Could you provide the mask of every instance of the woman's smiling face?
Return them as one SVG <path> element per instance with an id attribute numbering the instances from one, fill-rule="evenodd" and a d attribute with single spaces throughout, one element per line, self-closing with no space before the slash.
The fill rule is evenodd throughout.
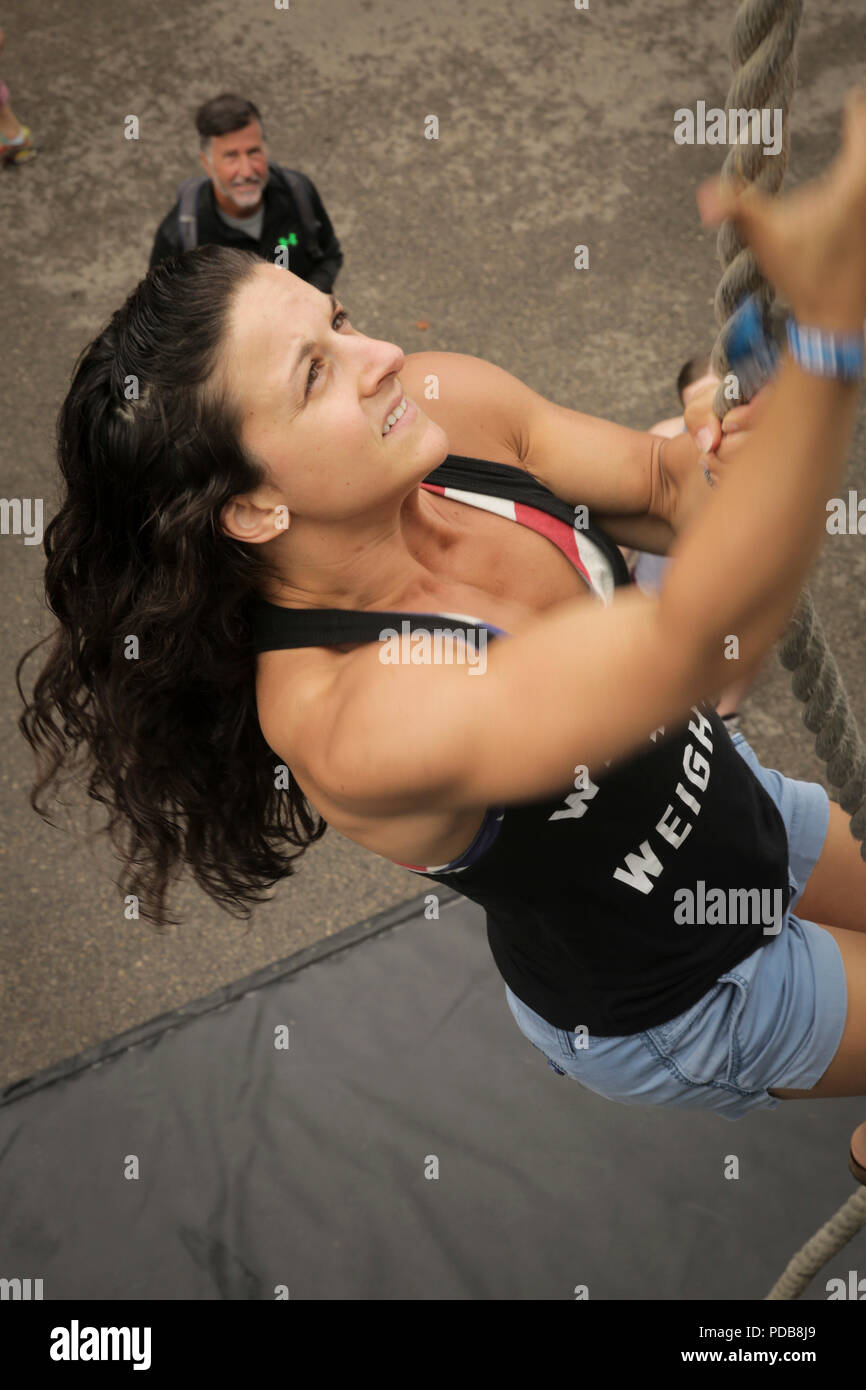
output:
<path id="1" fill-rule="evenodd" d="M 404 395 L 399 375 L 405 356 L 397 345 L 365 336 L 353 327 L 340 302 L 278 266 L 261 265 L 243 282 L 230 312 L 226 347 L 222 362 L 225 384 L 242 409 L 242 443 L 267 466 L 269 484 L 282 494 L 290 513 L 308 520 L 338 521 L 380 506 L 389 498 L 403 496 L 446 457 L 448 437 L 410 400 L 399 420 L 388 426 Z"/>

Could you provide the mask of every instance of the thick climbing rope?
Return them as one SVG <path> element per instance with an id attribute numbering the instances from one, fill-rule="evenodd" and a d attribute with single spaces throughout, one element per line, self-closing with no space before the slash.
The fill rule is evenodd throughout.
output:
<path id="1" fill-rule="evenodd" d="M 764 141 L 732 145 L 724 162 L 722 176 L 737 175 L 768 193 L 777 193 L 785 176 L 789 147 L 788 113 L 796 81 L 795 43 L 804 0 L 742 0 L 735 18 L 728 52 L 734 72 L 726 102 L 726 110 L 782 110 L 783 139 L 778 155 L 764 155 Z M 818 619 L 808 589 L 804 589 L 779 649 L 780 662 L 791 672 L 795 696 L 804 704 L 803 723 L 816 736 L 815 751 L 826 766 L 828 782 L 839 792 L 839 804 L 852 817 L 850 830 L 860 844 L 861 858 L 866 857 L 866 754 L 842 680 Z M 724 391 L 728 368 L 726 329 L 744 298 L 755 294 L 768 335 L 779 341 L 784 316 L 750 249 L 741 240 L 731 222 L 724 223 L 718 234 L 717 251 L 723 270 L 714 302 L 720 329 L 710 361 L 721 382 L 713 406 L 720 420 L 735 403 Z M 766 1300 L 795 1299 L 804 1290 L 812 1278 L 866 1223 L 866 1186 L 862 1186 L 792 1259 Z M 751 397 L 747 383 L 738 403 Z"/>
<path id="2" fill-rule="evenodd" d="M 866 753 L 842 679 L 826 640 L 808 589 L 804 589 L 778 651 L 783 666 L 791 672 L 794 695 L 804 704 L 803 721 L 815 738 L 815 751 L 826 767 L 827 780 L 837 790 L 840 807 L 852 817 L 850 828 L 866 861 Z M 744 0 L 735 17 L 729 52 L 734 70 L 725 109 L 782 109 L 783 139 L 778 155 L 764 155 L 762 142 L 732 145 L 722 167 L 723 176 L 737 175 L 771 194 L 780 189 L 787 165 L 789 146 L 788 113 L 796 79 L 795 42 L 804 0 Z M 714 409 L 720 420 L 736 402 L 726 395 L 724 382 L 727 372 L 726 327 L 746 295 L 757 294 L 768 332 L 780 338 L 783 314 L 774 301 L 774 291 L 763 276 L 750 249 L 742 243 L 732 223 L 725 222 L 718 233 L 717 249 L 723 271 L 716 294 L 715 309 L 720 328 L 712 356 L 712 367 L 722 382 L 715 396 Z"/>
<path id="3" fill-rule="evenodd" d="M 814 1276 L 866 1223 L 866 1186 L 860 1186 L 836 1213 L 793 1257 L 782 1275 L 767 1295 L 765 1301 L 792 1300 L 800 1295 Z"/>

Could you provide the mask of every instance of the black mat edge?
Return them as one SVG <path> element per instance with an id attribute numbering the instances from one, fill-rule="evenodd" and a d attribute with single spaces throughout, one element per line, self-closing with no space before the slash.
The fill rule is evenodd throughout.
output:
<path id="1" fill-rule="evenodd" d="M 421 911 L 430 892 L 436 892 L 440 909 L 463 900 L 458 892 L 431 881 L 431 886 L 423 893 L 376 913 L 284 958 L 169 1012 L 159 1015 L 120 1034 L 31 1075 L 7 1084 L 0 1092 L 0 1109 L 48 1086 L 95 1067 L 141 1044 L 217 1010 L 267 985 L 278 983 L 311 965 L 403 924 Z"/>

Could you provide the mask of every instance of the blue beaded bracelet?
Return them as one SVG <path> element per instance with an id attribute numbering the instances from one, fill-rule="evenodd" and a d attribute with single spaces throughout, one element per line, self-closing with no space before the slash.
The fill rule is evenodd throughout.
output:
<path id="1" fill-rule="evenodd" d="M 842 334 L 801 325 L 792 317 L 787 320 L 786 327 L 789 350 L 793 359 L 807 372 L 825 377 L 849 381 L 861 379 L 864 372 L 864 334 Z"/>

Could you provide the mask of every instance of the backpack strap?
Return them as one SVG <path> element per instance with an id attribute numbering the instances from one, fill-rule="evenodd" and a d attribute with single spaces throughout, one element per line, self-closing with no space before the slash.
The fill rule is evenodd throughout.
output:
<path id="1" fill-rule="evenodd" d="M 307 182 L 299 172 L 271 163 L 270 168 L 282 182 L 293 198 L 298 209 L 304 235 L 305 245 L 308 254 L 313 261 L 321 261 L 324 257 L 318 241 L 321 224 L 314 212 Z"/>
<path id="2" fill-rule="evenodd" d="M 193 249 L 198 245 L 197 202 L 199 189 L 207 179 L 206 175 L 190 177 L 180 184 L 177 191 L 178 207 L 178 228 L 181 246 L 184 251 Z"/>

